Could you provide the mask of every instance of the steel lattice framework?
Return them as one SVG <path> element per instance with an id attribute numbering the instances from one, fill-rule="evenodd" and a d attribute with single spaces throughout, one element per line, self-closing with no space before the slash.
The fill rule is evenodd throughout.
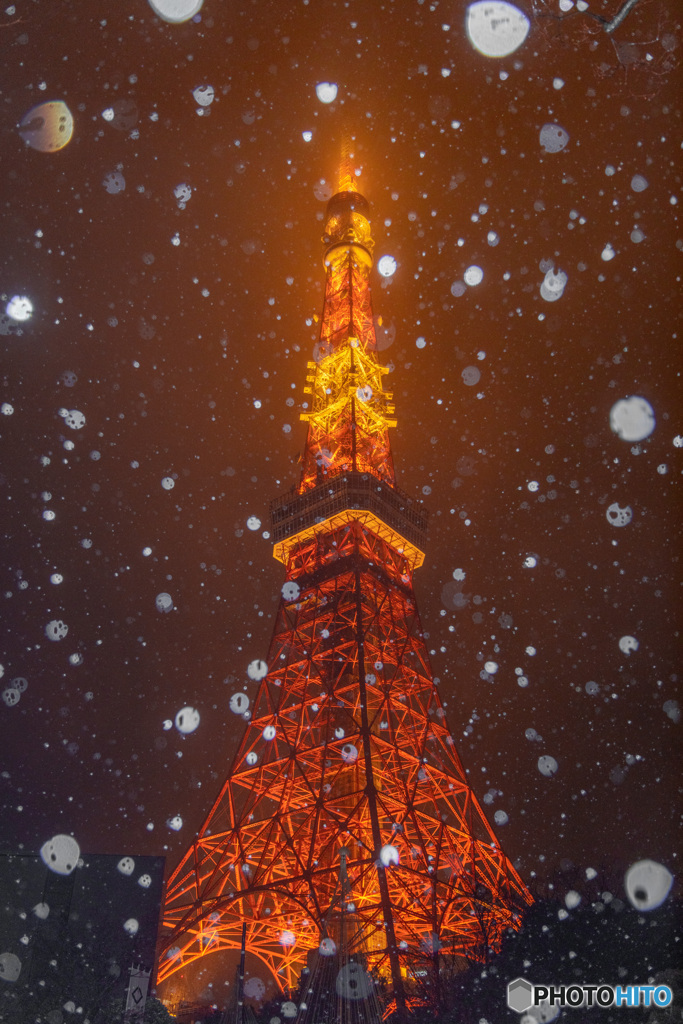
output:
<path id="1" fill-rule="evenodd" d="M 369 283 L 373 247 L 365 201 L 348 179 L 328 204 L 325 228 L 326 293 L 315 362 L 309 363 L 307 435 L 300 484 L 271 505 L 275 552 L 287 570 L 264 677 L 229 775 L 198 836 L 167 883 L 158 981 L 206 954 L 240 947 L 245 922 L 247 949 L 269 967 L 282 987 L 292 987 L 309 951 L 318 949 L 322 937 L 335 938 L 342 914 L 347 946 L 390 977 L 398 997 L 406 962 L 433 956 L 438 949 L 475 956 L 498 945 L 504 928 L 515 925 L 531 897 L 499 845 L 467 781 L 432 676 L 412 586 L 412 572 L 422 563 L 426 513 L 396 487 L 389 438 L 393 410 L 377 357 Z"/>

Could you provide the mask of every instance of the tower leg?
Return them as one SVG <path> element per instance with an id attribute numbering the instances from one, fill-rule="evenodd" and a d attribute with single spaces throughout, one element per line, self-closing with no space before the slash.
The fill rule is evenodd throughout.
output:
<path id="1" fill-rule="evenodd" d="M 235 1024 L 243 1024 L 244 1018 L 244 984 L 245 970 L 246 948 L 247 922 L 245 921 L 242 926 L 242 935 L 238 981 L 236 1020 Z"/>
<path id="2" fill-rule="evenodd" d="M 356 569 L 355 576 L 356 598 L 356 627 L 358 658 L 358 671 L 361 717 L 361 729 L 366 770 L 368 806 L 371 821 L 374 851 L 385 929 L 386 941 L 395 1000 L 398 1024 L 405 1024 L 407 1011 L 394 925 L 393 914 L 386 876 L 386 869 L 380 860 L 380 852 L 382 844 L 377 803 L 377 795 L 371 757 L 370 730 L 367 705 L 367 695 L 365 677 L 365 649 L 362 611 L 361 570 Z"/>

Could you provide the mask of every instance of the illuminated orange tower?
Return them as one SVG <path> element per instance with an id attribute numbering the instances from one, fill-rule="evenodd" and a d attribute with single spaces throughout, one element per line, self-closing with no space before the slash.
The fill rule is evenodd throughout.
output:
<path id="1" fill-rule="evenodd" d="M 282 988 L 293 986 L 309 952 L 339 943 L 387 978 L 401 1013 L 406 969 L 443 951 L 478 956 L 498 946 L 504 928 L 515 925 L 530 895 L 502 851 L 465 777 L 431 672 L 412 585 L 412 572 L 422 564 L 427 519 L 424 509 L 396 487 L 389 437 L 394 408 L 382 382 L 387 370 L 378 363 L 369 283 L 373 248 L 366 199 L 356 189 L 346 156 L 337 193 L 328 202 L 323 236 L 326 289 L 318 341 L 306 384 L 308 431 L 299 485 L 271 504 L 274 554 L 287 568 L 267 663 L 245 732 L 227 778 L 197 838 L 168 881 L 158 981 L 199 958 L 242 945 L 269 967 Z"/>

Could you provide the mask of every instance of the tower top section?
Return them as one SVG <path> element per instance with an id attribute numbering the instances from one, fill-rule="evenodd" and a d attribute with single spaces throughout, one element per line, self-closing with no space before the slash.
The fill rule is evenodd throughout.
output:
<path id="1" fill-rule="evenodd" d="M 329 200 L 326 211 L 323 238 L 325 246 L 325 262 L 328 266 L 330 256 L 334 250 L 348 251 L 351 247 L 359 247 L 356 255 L 368 268 L 372 266 L 372 255 L 374 247 L 369 221 L 369 204 L 357 188 L 353 166 L 350 137 L 345 135 L 342 145 L 342 151 L 339 170 L 337 191 Z"/>
<path id="2" fill-rule="evenodd" d="M 329 201 L 326 210 L 324 231 L 322 239 L 325 245 L 325 263 L 327 264 L 333 251 L 340 248 L 347 250 L 357 247 L 361 250 L 355 255 L 371 268 L 374 247 L 369 220 L 369 204 L 362 194 L 356 191 L 337 192 Z"/>
<path id="3" fill-rule="evenodd" d="M 374 243 L 371 236 L 368 201 L 354 188 L 346 187 L 331 197 L 327 206 L 323 238 L 326 279 L 324 303 L 319 335 L 304 392 L 308 395 L 301 417 L 309 426 L 298 494 L 318 488 L 324 489 L 332 478 L 349 473 L 369 474 L 379 483 L 391 488 L 395 484 L 388 429 L 396 424 L 390 393 L 384 390 L 382 377 L 390 371 L 379 364 L 369 283 Z M 348 184 L 343 153 L 340 184 Z"/>
<path id="4" fill-rule="evenodd" d="M 345 132 L 342 141 L 341 154 L 338 177 L 338 184 L 337 193 L 352 192 L 358 191 L 356 184 L 356 177 L 353 162 L 352 142 L 351 137 L 348 132 Z"/>

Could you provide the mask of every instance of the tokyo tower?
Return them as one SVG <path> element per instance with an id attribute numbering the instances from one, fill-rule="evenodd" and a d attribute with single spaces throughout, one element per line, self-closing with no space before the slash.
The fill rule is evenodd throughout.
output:
<path id="1" fill-rule="evenodd" d="M 377 355 L 369 279 L 373 262 L 368 203 L 356 189 L 348 155 L 343 159 L 338 191 L 328 202 L 324 224 L 325 297 L 318 340 L 305 385 L 308 430 L 299 484 L 271 504 L 274 555 L 287 569 L 266 666 L 245 731 L 225 782 L 198 835 L 167 883 L 158 982 L 200 958 L 241 947 L 268 967 L 282 989 L 291 989 L 312 952 L 332 953 L 341 945 L 389 985 L 400 1014 L 405 1007 L 404 980 L 409 970 L 444 953 L 481 957 L 498 946 L 505 928 L 518 926 L 521 912 L 533 900 L 501 848 L 468 783 L 432 676 L 412 584 L 413 571 L 423 563 L 427 513 L 396 486 L 389 436 L 394 410 Z"/>

